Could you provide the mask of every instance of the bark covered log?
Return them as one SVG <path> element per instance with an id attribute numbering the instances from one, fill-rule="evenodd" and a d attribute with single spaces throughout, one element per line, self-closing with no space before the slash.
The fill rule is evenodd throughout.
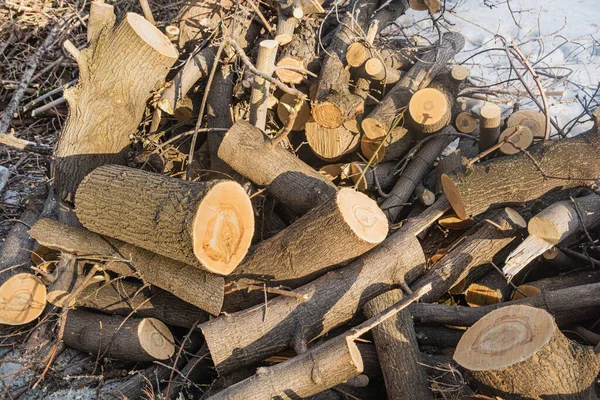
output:
<path id="1" fill-rule="evenodd" d="M 291 67 L 314 71 L 317 58 L 316 53 L 318 36 L 314 33 L 319 30 L 320 21 L 317 19 L 305 19 L 293 37 L 291 42 L 284 47 L 277 62 L 276 76 L 283 82 L 288 83 L 301 84 L 307 75 L 301 71 L 285 69 L 286 66 Z"/>
<path id="2" fill-rule="evenodd" d="M 40 219 L 30 231 L 30 235 L 48 248 L 54 249 L 67 253 L 74 254 L 83 259 L 87 257 L 93 260 L 106 260 L 105 268 L 124 276 L 130 276 L 138 278 L 145 282 L 167 290 L 183 300 L 215 315 L 219 315 L 223 302 L 224 278 L 202 271 L 193 266 L 170 259 L 118 240 L 95 234 L 82 228 L 77 228 L 48 219 Z"/>
<path id="3" fill-rule="evenodd" d="M 84 226 L 93 231 L 119 239 L 165 256 L 218 274 L 229 275 L 247 253 L 254 231 L 254 217 L 250 198 L 237 182 L 217 180 L 205 182 L 190 182 L 130 168 L 112 165 L 98 168 L 87 176 L 78 188 L 77 215 Z"/>
<path id="4" fill-rule="evenodd" d="M 104 19 L 99 32 L 94 33 L 95 39 L 88 48 L 81 51 L 78 60 L 80 74 L 78 85 L 74 88 L 65 90 L 64 95 L 69 104 L 69 115 L 61 134 L 55 151 L 54 182 L 58 195 L 71 203 L 77 187 L 84 177 L 96 167 L 106 164 L 124 164 L 126 151 L 130 141 L 130 135 L 135 132 L 142 118 L 146 103 L 152 92 L 161 86 L 170 68 L 177 60 L 178 52 L 165 35 L 140 15 L 129 13 L 117 28 L 113 29 L 114 19 Z M 90 25 L 94 25 L 97 21 L 90 20 Z"/>
<path id="5" fill-rule="evenodd" d="M 595 134 L 584 134 L 571 138 L 545 142 L 528 149 L 536 163 L 523 153 L 482 162 L 465 171 L 443 176 L 442 180 L 444 191 L 458 216 L 464 219 L 481 213 L 493 205 L 523 202 L 538 198 L 553 189 L 562 188 L 572 188 L 580 186 L 591 186 L 600 176 L 600 160 L 597 156 L 600 145 L 600 138 Z"/>
<path id="6" fill-rule="evenodd" d="M 582 271 L 566 274 L 562 274 L 558 276 L 546 278 L 526 283 L 518 286 L 519 290 L 529 296 L 535 296 L 542 293 L 571 287 L 600 282 L 600 271 L 591 270 L 593 271 Z M 517 300 L 525 297 L 522 294 L 515 290 L 512 299 Z"/>
<path id="7" fill-rule="evenodd" d="M 268 193 L 298 213 L 303 214 L 333 195 L 337 189 L 329 180 L 280 146 L 272 144 L 265 134 L 245 121 L 238 121 L 227 133 L 224 137 L 217 155 L 238 172 L 258 185 L 267 187 Z"/>
<path id="8" fill-rule="evenodd" d="M 462 367 L 468 370 L 482 393 L 510 398 L 545 399 L 595 399 L 594 385 L 600 366 L 600 361 L 595 355 L 592 347 L 579 345 L 569 340 L 561 333 L 550 314 L 543 310 L 524 306 L 512 306 L 491 312 L 470 328 L 462 338 L 457 347 L 454 358 Z"/>

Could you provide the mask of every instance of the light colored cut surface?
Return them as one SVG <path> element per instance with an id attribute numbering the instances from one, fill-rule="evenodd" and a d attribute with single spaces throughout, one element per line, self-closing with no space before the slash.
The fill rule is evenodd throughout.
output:
<path id="1" fill-rule="evenodd" d="M 513 306 L 499 309 L 491 312 L 482 318 L 464 334 L 455 351 L 454 358 L 461 366 L 473 371 L 483 371 L 504 368 L 528 359 L 543 347 L 549 343 L 552 338 L 554 330 L 554 321 L 550 314 L 541 309 L 525 306 Z"/>
<path id="2" fill-rule="evenodd" d="M 326 128 L 330 128 L 331 129 L 339 127 L 344 121 L 341 109 L 336 105 L 330 102 L 329 101 L 313 104 L 311 112 L 314 119 L 319 122 L 319 124 Z"/>
<path id="3" fill-rule="evenodd" d="M 518 128 L 519 132 L 514 135 L 509 141 L 510 142 L 505 143 L 499 148 L 500 152 L 506 155 L 510 155 L 518 153 L 520 149 L 510 144 L 514 143 L 521 148 L 526 149 L 532 144 L 533 140 L 533 135 L 531 131 L 527 126 L 521 125 L 516 125 L 518 126 L 509 127 L 502 132 L 499 137 L 498 142 L 503 142 L 506 137 L 514 133 Z"/>
<path id="4" fill-rule="evenodd" d="M 346 53 L 346 59 L 349 65 L 353 67 L 359 67 L 370 57 L 371 53 L 364 43 L 360 42 L 355 42 L 350 45 Z"/>
<path id="5" fill-rule="evenodd" d="M 166 325 L 158 319 L 152 318 L 145 318 L 138 325 L 137 333 L 140 344 L 145 351 L 151 356 L 159 360 L 164 360 L 168 359 L 173 355 L 175 350 L 174 341 L 172 334 Z"/>
<path id="6" fill-rule="evenodd" d="M 461 81 L 465 80 L 469 75 L 469 69 L 463 66 L 459 66 L 452 67 L 451 74 L 452 78 L 456 80 Z"/>
<path id="7" fill-rule="evenodd" d="M 278 117 L 283 124 L 286 124 L 290 114 L 286 105 L 293 108 L 296 103 L 296 97 L 290 94 L 285 93 L 279 100 L 277 108 L 277 113 Z M 292 128 L 293 131 L 303 130 L 307 121 L 311 118 L 310 111 L 310 107 L 308 102 L 303 102 L 303 103 L 297 115 Z"/>
<path id="8" fill-rule="evenodd" d="M 199 206 L 194 222 L 193 244 L 194 254 L 203 265 L 218 273 L 227 275 L 239 264 L 246 254 L 251 242 L 254 232 L 254 221 L 251 201 L 241 186 L 233 181 L 225 181 L 217 184 L 209 191 Z"/>
<path id="9" fill-rule="evenodd" d="M 279 68 L 274 71 L 276 75 L 283 83 L 289 83 L 300 84 L 305 79 L 305 75 L 301 72 L 294 70 L 287 69 L 283 68 Z M 304 61 L 295 57 L 291 56 L 287 56 L 280 59 L 277 64 L 277 67 L 283 67 L 285 66 L 302 69 L 305 69 Z"/>
<path id="10" fill-rule="evenodd" d="M 344 219 L 349 227 L 353 230 L 358 237 L 367 242 L 372 243 L 379 243 L 383 241 L 387 235 L 388 231 L 388 221 L 385 215 L 376 202 L 363 194 L 352 189 L 344 188 L 338 192 L 337 198 L 340 210 Z"/>
<path id="11" fill-rule="evenodd" d="M 457 216 L 462 219 L 467 219 L 467 215 L 459 192 L 452 180 L 444 173 L 441 177 L 442 187 L 443 185 L 443 191 Z"/>
<path id="12" fill-rule="evenodd" d="M 179 54 L 175 47 L 161 31 L 139 14 L 133 13 L 127 13 L 126 18 L 131 27 L 132 27 L 140 38 L 141 38 L 159 53 L 167 57 L 173 58 L 177 58 Z"/>
<path id="13" fill-rule="evenodd" d="M 14 276 L 7 280 L 0 288 L 0 324 L 13 325 L 22 325 L 31 322 L 40 316 L 46 305 L 46 288 L 42 281 L 34 275 L 27 273 L 22 273 Z"/>
<path id="14" fill-rule="evenodd" d="M 481 119 L 480 122 L 482 128 L 495 128 L 499 126 L 501 118 L 501 108 L 495 104 L 491 103 L 487 103 L 480 109 L 480 115 Z"/>
<path id="15" fill-rule="evenodd" d="M 360 148 L 361 146 L 361 152 L 369 161 L 375 155 L 374 162 L 380 162 L 384 159 L 386 151 L 386 146 L 384 145 L 379 148 L 380 144 L 384 139 L 384 137 L 377 138 L 375 139 L 371 139 L 364 134 L 361 138 Z"/>
<path id="16" fill-rule="evenodd" d="M 545 133 L 545 124 L 546 124 L 544 115 L 541 112 L 532 110 L 521 110 L 514 113 L 508 118 L 507 125 L 508 127 L 512 127 L 520 125 L 528 127 L 532 133 L 534 138 L 543 138 Z"/>
<path id="17" fill-rule="evenodd" d="M 522 299 L 526 297 L 530 297 L 535 296 L 541 294 L 541 291 L 537 288 L 533 286 L 525 284 L 517 286 L 518 290 L 519 291 L 515 290 L 512 295 L 511 300 L 517 300 Z"/>
<path id="18" fill-rule="evenodd" d="M 469 112 L 465 112 L 463 111 L 457 115 L 456 119 L 456 123 L 455 123 L 457 130 L 463 133 L 472 133 L 476 129 L 477 125 L 477 119 L 474 115 Z"/>
<path id="19" fill-rule="evenodd" d="M 507 257 L 503 271 L 508 277 L 514 276 L 536 258 L 552 247 L 553 243 L 534 235 L 530 235 L 514 250 Z"/>
<path id="20" fill-rule="evenodd" d="M 474 219 L 461 219 L 455 215 L 449 215 L 443 217 L 438 220 L 439 225 L 446 229 L 455 230 L 460 230 L 468 228 L 474 225 Z"/>
<path id="21" fill-rule="evenodd" d="M 448 100 L 442 92 L 436 89 L 430 88 L 425 88 L 416 92 L 410 100 L 408 109 L 411 117 L 418 125 L 422 126 L 425 133 L 437 129 L 435 128 L 448 122 L 450 117 Z"/>
<path id="22" fill-rule="evenodd" d="M 320 158 L 327 161 L 335 161 L 345 154 L 352 152 L 359 146 L 360 135 L 353 133 L 346 129 L 343 125 L 336 128 L 326 128 L 315 122 L 307 122 L 305 126 L 306 139 L 313 152 Z"/>

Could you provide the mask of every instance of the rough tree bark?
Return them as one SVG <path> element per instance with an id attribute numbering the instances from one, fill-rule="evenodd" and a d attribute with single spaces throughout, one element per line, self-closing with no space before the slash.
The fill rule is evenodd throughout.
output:
<path id="1" fill-rule="evenodd" d="M 546 278 L 526 283 L 518 286 L 518 289 L 529 297 L 538 295 L 546 292 L 588 284 L 600 282 L 600 271 L 591 270 L 593 271 L 581 271 L 568 274 L 562 274 L 558 276 Z M 517 300 L 525 297 L 517 291 L 513 292 L 512 300 Z"/>
<path id="2" fill-rule="evenodd" d="M 316 56 L 317 42 L 318 35 L 314 33 L 318 31 L 320 23 L 319 19 L 305 19 L 302 24 L 293 37 L 291 42 L 283 48 L 280 54 L 275 73 L 282 82 L 298 84 L 302 83 L 307 75 L 297 70 L 284 69 L 286 67 L 300 68 L 314 72 L 315 68 L 315 64 L 318 60 Z"/>
<path id="3" fill-rule="evenodd" d="M 263 132 L 245 121 L 238 121 L 227 133 L 224 137 L 218 152 L 218 156 L 238 172 L 260 186 L 266 186 L 268 193 L 300 214 L 303 214 L 333 195 L 337 189 L 329 180 L 280 146 L 272 144 Z"/>
<path id="4" fill-rule="evenodd" d="M 594 385 L 600 366 L 600 361 L 595 355 L 592 347 L 580 345 L 567 339 L 559 330 L 550 314 L 543 310 L 525 306 L 510 306 L 491 312 L 475 324 L 464 334 L 455 351 L 454 358 L 460 366 L 468 370 L 483 394 L 512 398 L 543 399 L 595 399 Z"/>
<path id="5" fill-rule="evenodd" d="M 234 181 L 215 180 L 206 182 L 191 182 L 120 166 L 111 165 L 97 168 L 83 180 L 77 191 L 77 215 L 84 226 L 93 231 L 119 239 L 165 256 L 218 274 L 227 275 L 240 263 L 249 248 L 254 232 L 254 216 L 250 199 L 242 187 Z"/>
<path id="6" fill-rule="evenodd" d="M 126 150 L 130 141 L 129 136 L 136 131 L 146 107 L 146 102 L 153 92 L 161 86 L 170 68 L 178 58 L 178 52 L 165 35 L 140 15 L 129 13 L 117 28 L 113 28 L 115 20 L 111 5 L 102 5 L 103 9 L 111 8 L 108 13 L 90 14 L 91 39 L 90 46 L 81 51 L 78 60 L 80 74 L 78 85 L 74 88 L 65 90 L 63 95 L 69 103 L 69 116 L 60 135 L 55 152 L 54 182 L 57 193 L 62 199 L 72 202 L 77 187 L 83 178 L 96 167 L 106 164 L 124 164 Z M 95 20 L 94 16 L 102 17 Z"/>
<path id="7" fill-rule="evenodd" d="M 544 142 L 530 148 L 529 152 L 535 163 L 526 155 L 522 153 L 482 162 L 465 171 L 442 176 L 442 182 L 444 191 L 457 215 L 463 219 L 480 214 L 491 206 L 502 204 L 523 202 L 538 198 L 553 189 L 593 185 L 600 176 L 600 160 L 597 156 L 600 146 L 600 137 L 594 133 L 555 141 Z"/>
<path id="8" fill-rule="evenodd" d="M 433 395 L 429 390 L 425 371 L 419 364 L 421 358 L 412 320 L 408 310 L 403 310 L 396 315 L 373 329 L 373 335 L 384 377 L 388 399 L 395 399 L 409 398 L 414 399 L 433 399 Z M 365 304 L 364 309 L 366 318 L 371 318 L 403 299 L 402 293 L 398 288 L 377 296 Z"/>
<path id="9" fill-rule="evenodd" d="M 30 235 L 46 247 L 67 253 L 74 254 L 81 258 L 89 257 L 94 260 L 106 260 L 105 268 L 124 276 L 136 277 L 147 283 L 167 290 L 183 300 L 215 315 L 219 315 L 223 302 L 224 278 L 205 272 L 193 266 L 170 259 L 115 239 L 98 235 L 81 228 L 77 228 L 48 219 L 40 219 L 30 231 Z"/>

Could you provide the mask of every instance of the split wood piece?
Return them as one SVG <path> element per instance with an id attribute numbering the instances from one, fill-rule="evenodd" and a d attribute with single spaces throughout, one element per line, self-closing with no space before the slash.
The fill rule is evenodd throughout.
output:
<path id="1" fill-rule="evenodd" d="M 544 399 L 550 397 L 558 399 L 590 399 L 595 397 L 594 384 L 600 368 L 600 362 L 594 353 L 592 347 L 580 345 L 567 339 L 559 330 L 550 314 L 543 310 L 525 306 L 511 306 L 491 312 L 471 327 L 463 336 L 454 353 L 454 359 L 459 365 L 468 370 L 482 393 L 510 398 L 519 397 L 531 399 Z"/>
<path id="2" fill-rule="evenodd" d="M 196 321 L 204 322 L 208 319 L 208 315 L 200 309 L 165 291 L 151 290 L 140 283 L 131 282 L 123 279 L 119 279 L 108 282 L 100 282 L 87 285 L 74 301 L 74 307 L 84 307 L 100 311 L 104 313 L 139 318 L 155 318 L 168 325 L 191 328 Z"/>
<path id="3" fill-rule="evenodd" d="M 375 139 L 371 139 L 364 134 L 361 138 L 361 152 L 369 161 L 375 155 L 374 161 L 379 163 L 392 160 L 398 160 L 408 152 L 413 144 L 416 135 L 414 131 L 401 127 L 394 127 L 389 135 Z M 383 146 L 380 146 L 383 140 Z"/>
<path id="4" fill-rule="evenodd" d="M 463 335 L 465 330 L 449 328 L 442 326 L 438 326 L 418 325 L 414 327 L 416 338 L 420 346 L 434 346 L 443 349 L 449 347 L 456 347 Z"/>
<path id="5" fill-rule="evenodd" d="M 600 175 L 600 160 L 597 156 L 600 145 L 600 138 L 595 134 L 583 134 L 576 137 L 542 143 L 531 147 L 528 151 L 538 165 L 533 163 L 529 156 L 522 153 L 483 162 L 475 165 L 467 171 L 442 176 L 443 189 L 457 215 L 464 219 L 481 213 L 494 204 L 513 203 L 523 202 L 538 198 L 555 188 L 570 188 L 592 185 Z"/>
<path id="6" fill-rule="evenodd" d="M 80 259 L 105 260 L 104 267 L 120 275 L 136 277 L 147 283 L 167 290 L 183 300 L 215 315 L 219 314 L 223 303 L 224 281 L 222 277 L 202 271 L 195 267 L 156 254 L 132 245 L 110 238 L 101 236 L 81 228 L 77 228 L 48 219 L 40 219 L 30 230 L 30 235 L 48 248 L 55 249 L 63 252 L 77 255 Z"/>
<path id="7" fill-rule="evenodd" d="M 530 110 L 521 110 L 514 113 L 508 118 L 507 123 L 507 127 L 524 126 L 530 129 L 534 138 L 544 138 L 545 132 L 545 128 L 546 122 L 544 114 L 538 111 Z"/>
<path id="8" fill-rule="evenodd" d="M 338 161 L 343 155 L 351 153 L 357 150 L 360 143 L 360 134 L 352 132 L 341 125 L 336 128 L 327 128 L 320 125 L 316 122 L 311 121 L 305 124 L 306 139 L 312 151 L 320 158 L 326 161 Z"/>
<path id="9" fill-rule="evenodd" d="M 46 298 L 47 292 L 46 287 L 41 279 L 33 274 L 29 266 L 31 262 L 31 251 L 35 244 L 35 240 L 29 237 L 27 232 L 28 226 L 34 224 L 39 217 L 39 212 L 31 205 L 25 211 L 11 229 L 6 237 L 2 251 L 0 261 L 0 324 L 13 325 L 22 325 L 31 322 L 40 316 L 46 305 Z"/>
<path id="10" fill-rule="evenodd" d="M 463 36 L 457 33 L 447 33 L 443 35 L 441 46 L 423 54 L 407 73 L 378 104 L 375 108 L 361 123 L 364 133 L 370 138 L 384 137 L 394 123 L 403 108 L 407 106 L 413 93 L 428 86 L 438 73 L 444 68 L 446 63 L 463 48 L 465 41 Z"/>
<path id="11" fill-rule="evenodd" d="M 305 19 L 292 38 L 291 42 L 284 47 L 280 54 L 275 73 L 281 82 L 288 83 L 299 84 L 303 82 L 307 75 L 300 70 L 310 70 L 314 72 L 315 68 L 315 64 L 318 64 L 318 59 L 316 55 L 317 43 L 317 37 L 319 36 L 314 34 L 319 30 L 320 24 L 320 20 L 316 18 L 312 19 Z M 286 65 L 295 69 L 285 69 Z"/>
<path id="12" fill-rule="evenodd" d="M 390 85 L 394 84 L 400 80 L 402 76 L 399 70 L 394 69 L 385 65 L 383 61 L 378 58 L 370 58 L 365 62 L 363 66 L 365 75 L 371 79 L 385 85 Z"/>
<path id="13" fill-rule="evenodd" d="M 480 111 L 479 130 L 480 139 L 479 146 L 480 151 L 485 151 L 499 142 L 500 133 L 501 117 L 502 109 L 494 103 L 488 103 L 482 107 Z"/>
<path id="14" fill-rule="evenodd" d="M 64 304 L 74 291 L 80 290 L 86 280 L 83 271 L 83 263 L 78 261 L 72 257 L 66 256 L 58 263 L 54 276 L 54 280 L 48 285 L 47 294 L 47 300 L 50 304 L 61 307 L 67 306 L 72 307 L 75 303 L 75 298 L 71 299 L 68 305 Z M 105 277 L 100 274 L 94 276 L 89 279 L 87 284 L 91 284 L 104 281 Z"/>
<path id="15" fill-rule="evenodd" d="M 209 397 L 210 400 L 223 400 L 244 399 L 251 400 L 279 398 L 304 398 L 323 391 L 346 381 L 362 372 L 364 367 L 362 358 L 353 338 L 346 336 L 339 336 L 309 351 L 271 367 L 262 367 L 258 369 L 255 375 L 237 384 L 230 386 L 216 395 Z"/>
<path id="16" fill-rule="evenodd" d="M 330 272 L 314 281 L 293 291 L 294 296 L 280 296 L 270 301 L 265 305 L 269 311 L 265 314 L 262 306 L 216 318 L 200 325 L 216 368 L 219 374 L 226 374 L 234 369 L 252 365 L 291 346 L 295 348 L 298 353 L 302 353 L 306 343 L 351 319 L 367 301 L 389 289 L 395 283 L 413 280 L 423 272 L 425 259 L 417 239 L 412 235 L 423 226 L 419 221 L 418 227 L 402 230 L 391 236 L 374 249 L 343 268 Z"/>
<path id="17" fill-rule="evenodd" d="M 311 112 L 314 119 L 318 124 L 326 128 L 337 128 L 346 121 L 354 119 L 364 111 L 364 99 L 349 92 L 350 72 L 345 67 L 344 62 L 348 46 L 355 41 L 355 32 L 366 32 L 373 13 L 377 5 L 377 1 L 371 0 L 362 1 L 354 0 L 348 4 L 348 11 L 336 29 L 333 40 L 327 48 L 312 100 Z"/>
<path id="18" fill-rule="evenodd" d="M 478 141 L 474 140 L 470 140 L 466 138 L 461 138 L 457 147 L 456 150 L 440 160 L 436 166 L 435 175 L 435 189 L 436 193 L 442 192 L 443 188 L 441 178 L 443 175 L 466 170 L 469 160 L 477 156 L 479 153 Z M 473 134 L 477 138 L 478 131 Z"/>
<path id="19" fill-rule="evenodd" d="M 429 87 L 417 91 L 410 99 L 408 110 L 411 120 L 415 125 L 417 131 L 424 133 L 433 133 L 439 130 L 450 122 L 451 114 L 451 103 L 447 96 L 442 91 Z"/>
<path id="20" fill-rule="evenodd" d="M 277 108 L 277 114 L 280 121 L 284 124 L 288 121 L 290 114 L 289 109 L 295 107 L 298 99 L 294 96 L 290 94 L 286 93 L 279 100 Z M 297 114 L 296 118 L 292 127 L 292 131 L 300 131 L 305 129 L 305 126 L 311 117 L 310 110 L 310 106 L 308 102 L 303 102 L 301 107 Z"/>
<path id="21" fill-rule="evenodd" d="M 514 276 L 524 268 L 532 261 L 543 253 L 570 236 L 588 229 L 592 229 L 600 223 L 600 196 L 596 194 L 592 194 L 583 197 L 554 203 L 529 220 L 528 227 L 529 237 L 508 256 L 503 271 L 507 276 Z"/>
<path id="22" fill-rule="evenodd" d="M 476 280 L 468 287 L 465 293 L 465 298 L 468 305 L 472 307 L 478 307 L 502 302 L 508 300 L 513 289 L 509 285 L 506 278 L 502 274 L 495 270 L 491 270 L 482 277 Z"/>
<path id="23" fill-rule="evenodd" d="M 498 138 L 498 143 L 504 142 L 507 137 L 510 136 L 512 137 L 498 149 L 503 155 L 511 155 L 523 151 L 520 149 L 526 149 L 533 143 L 533 136 L 531 130 L 525 126 L 517 125 L 519 126 L 509 127 L 503 131 Z M 512 146 L 513 142 L 516 146 Z"/>
<path id="24" fill-rule="evenodd" d="M 260 76 L 254 76 L 252 86 L 250 105 L 249 121 L 262 131 L 265 131 L 268 106 L 267 100 L 269 95 L 270 83 Z M 275 40 L 262 40 L 258 46 L 258 54 L 256 64 L 256 68 L 261 72 L 269 76 L 273 75 L 275 67 L 275 62 L 279 43 Z"/>
<path id="25" fill-rule="evenodd" d="M 395 163 L 393 162 L 382 163 L 370 166 L 368 170 L 365 171 L 366 163 L 352 162 L 350 165 L 350 176 L 354 183 L 358 185 L 357 189 L 363 192 L 371 192 L 376 191 L 378 187 L 383 191 L 386 192 L 392 188 L 396 182 L 397 178 L 393 173 L 395 168 Z"/>
<path id="26" fill-rule="evenodd" d="M 429 390 L 425 371 L 420 365 L 420 354 L 412 320 L 408 310 L 403 310 L 393 317 L 373 328 L 373 335 L 384 377 L 388 399 L 408 398 L 415 399 L 433 399 L 432 394 Z M 395 289 L 382 294 L 367 302 L 364 307 L 365 317 L 371 318 L 382 312 L 389 307 L 401 301 L 403 296 L 401 290 Z"/>
<path id="27" fill-rule="evenodd" d="M 109 165 L 98 168 L 89 174 L 82 182 L 77 191 L 76 212 L 83 225 L 92 231 L 119 239 L 176 260 L 222 275 L 229 275 L 245 256 L 250 245 L 254 231 L 254 215 L 250 200 L 242 186 L 233 181 L 216 180 L 205 182 L 189 182 L 122 166 Z"/>
<path id="28" fill-rule="evenodd" d="M 326 178 L 279 145 L 273 145 L 263 132 L 247 122 L 240 120 L 225 134 L 217 155 L 239 173 L 246 177 L 259 186 L 266 186 L 269 194 L 298 213 L 304 214 L 333 195 L 337 190 L 336 186 Z"/>
<path id="29" fill-rule="evenodd" d="M 600 283 L 591 284 L 544 292 L 539 295 L 517 300 L 480 307 L 449 306 L 437 304 L 420 303 L 411 305 L 409 309 L 416 323 L 429 324 L 442 324 L 456 326 L 471 326 L 490 312 L 506 306 L 517 305 L 525 305 L 542 309 L 552 314 L 559 326 L 564 326 L 596 318 L 599 314 L 600 300 Z M 577 299 L 577 301 L 565 301 L 565 299 Z"/>
<path id="30" fill-rule="evenodd" d="M 395 221 L 402 211 L 404 204 L 409 201 L 418 183 L 420 183 L 433 164 L 435 160 L 446 147 L 454 138 L 451 133 L 456 133 L 453 127 L 448 126 L 442 130 L 441 135 L 427 141 L 408 164 L 398 179 L 388 198 L 382 203 L 381 207 L 384 211 L 391 222 Z"/>
<path id="31" fill-rule="evenodd" d="M 538 295 L 546 292 L 593 283 L 600 282 L 600 271 L 580 271 L 569 274 L 546 278 L 520 285 L 518 287 L 519 291 L 513 291 L 512 300 L 516 300 L 524 298 L 520 291 L 529 297 Z"/>
<path id="32" fill-rule="evenodd" d="M 130 362 L 145 362 L 157 360 L 167 360 L 174 354 L 175 348 L 174 338 L 166 325 L 157 319 L 151 318 L 128 318 L 117 316 L 110 316 L 79 310 L 71 309 L 67 313 L 62 340 L 69 347 L 91 354 L 100 358 L 107 357 L 126 360 Z"/>
<path id="33" fill-rule="evenodd" d="M 520 230 L 526 227 L 526 223 L 521 216 L 512 209 L 507 208 L 502 210 L 497 210 L 491 213 L 488 218 L 466 232 L 462 240 L 447 254 L 432 266 L 427 273 L 414 282 L 414 287 L 420 287 L 429 283 L 433 283 L 433 290 L 423 297 L 422 301 L 431 302 L 436 301 L 452 287 L 466 277 L 470 271 L 479 266 L 489 263 L 497 253 L 510 244 L 517 236 Z"/>
<path id="34" fill-rule="evenodd" d="M 130 135 L 135 132 L 142 118 L 147 100 L 155 89 L 162 84 L 170 68 L 178 58 L 177 50 L 163 33 L 141 16 L 128 12 L 125 18 L 115 30 L 108 20 L 89 47 L 83 50 L 77 60 L 81 74 L 75 88 L 65 90 L 63 95 L 69 103 L 69 116 L 60 135 L 55 152 L 54 181 L 58 195 L 71 203 L 77 187 L 84 177 L 96 167 L 106 164 L 125 164 L 125 154 L 130 142 Z"/>
<path id="35" fill-rule="evenodd" d="M 342 188 L 332 197 L 306 214 L 291 225 L 273 237 L 258 244 L 234 272 L 236 278 L 246 276 L 276 281 L 286 281 L 285 285 L 296 287 L 308 282 L 324 269 L 362 255 L 380 243 L 386 238 L 388 231 L 387 220 L 375 201 L 361 193 L 349 188 Z"/>
<path id="36" fill-rule="evenodd" d="M 466 133 L 472 133 L 476 130 L 478 126 L 478 122 L 476 116 L 469 112 L 463 111 L 457 115 L 455 123 L 456 128 L 459 132 Z"/>

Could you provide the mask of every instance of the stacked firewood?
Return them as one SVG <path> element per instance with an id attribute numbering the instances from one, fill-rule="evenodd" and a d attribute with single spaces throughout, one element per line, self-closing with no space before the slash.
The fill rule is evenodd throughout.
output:
<path id="1" fill-rule="evenodd" d="M 591 345 L 600 343 L 595 322 L 600 316 L 600 275 L 597 271 L 595 229 L 600 223 L 600 196 L 593 190 L 600 175 L 600 138 L 597 127 L 576 137 L 549 140 L 552 125 L 547 109 L 507 110 L 483 99 L 460 96 L 469 83 L 469 70 L 454 61 L 466 42 L 459 32 L 440 33 L 438 42 L 424 47 L 383 34 L 409 8 L 432 14 L 440 11 L 439 0 L 351 0 L 342 8 L 314 0 L 289 0 L 271 3 L 218 1 L 187 4 L 172 24 L 160 29 L 143 17 L 130 12 L 118 23 L 112 4 L 92 1 L 88 25 L 88 48 L 71 50 L 79 66 L 79 85 L 64 92 L 70 111 L 54 153 L 53 189 L 44 206 L 32 204 L 7 238 L 2 257 L 0 324 L 26 325 L 52 314 L 58 314 L 52 338 L 99 359 L 120 359 L 148 369 L 98 388 L 102 398 L 140 398 L 150 384 L 168 398 L 208 383 L 207 399 L 352 399 L 361 398 L 419 399 L 480 394 L 508 398 L 593 398 L 600 360 Z M 130 147 L 131 137 L 145 117 L 147 134 L 184 155 L 180 171 L 144 149 Z M 183 131 L 182 125 L 198 116 L 194 130 Z M 589 241 L 588 254 L 571 249 Z"/>

